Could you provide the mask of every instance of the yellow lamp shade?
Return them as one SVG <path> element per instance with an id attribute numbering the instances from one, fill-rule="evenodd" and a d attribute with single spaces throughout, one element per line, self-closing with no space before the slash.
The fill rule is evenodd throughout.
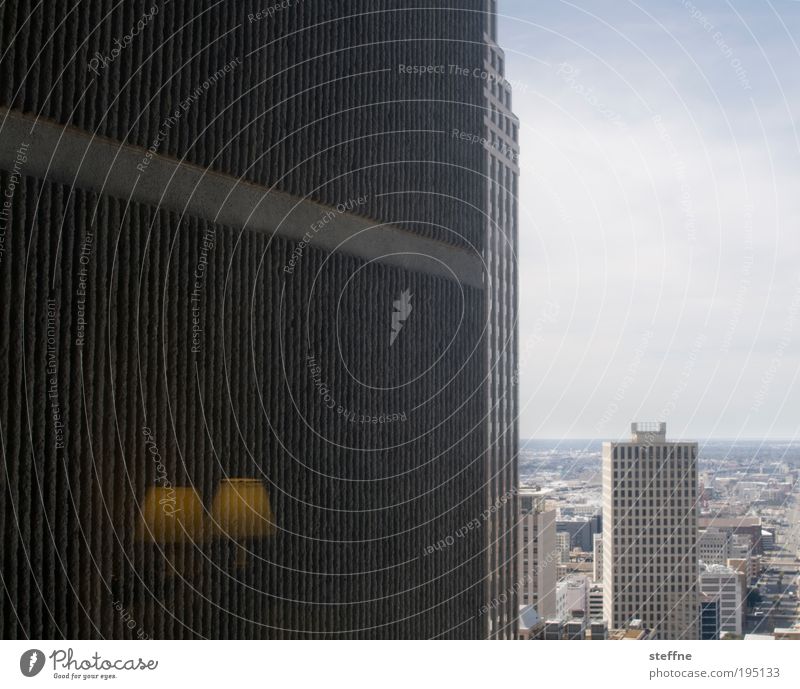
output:
<path id="1" fill-rule="evenodd" d="M 194 489 L 189 487 L 171 487 L 153 486 L 148 488 L 141 507 L 141 514 L 136 533 L 137 541 L 152 541 L 164 544 L 192 541 L 197 542 L 204 538 L 204 510 L 200 497 Z"/>
<path id="2" fill-rule="evenodd" d="M 223 479 L 213 501 L 211 512 L 217 532 L 233 540 L 268 537 L 274 534 L 276 530 L 268 492 L 258 479 Z"/>

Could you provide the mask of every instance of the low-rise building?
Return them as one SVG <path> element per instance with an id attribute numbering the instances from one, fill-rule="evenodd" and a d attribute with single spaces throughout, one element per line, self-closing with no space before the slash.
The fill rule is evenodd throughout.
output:
<path id="1" fill-rule="evenodd" d="M 565 622 L 563 630 L 564 636 L 564 640 L 586 640 L 586 621 L 584 617 L 575 617 Z"/>
<path id="2" fill-rule="evenodd" d="M 744 601 L 743 581 L 740 573 L 732 568 L 721 565 L 709 565 L 700 562 L 700 593 L 719 599 L 720 632 L 727 632 L 741 636 L 743 631 Z"/>
<path id="3" fill-rule="evenodd" d="M 593 578 L 595 582 L 602 582 L 603 574 L 603 559 L 602 534 L 595 534 L 593 538 Z"/>
<path id="4" fill-rule="evenodd" d="M 720 601 L 719 596 L 706 594 L 701 593 L 699 606 L 700 626 L 700 640 L 720 640 L 720 626 L 721 622 L 720 613 Z"/>
<path id="5" fill-rule="evenodd" d="M 520 606 L 519 617 L 519 639 L 526 640 L 541 638 L 544 630 L 544 621 L 538 614 L 533 605 Z"/>
<path id="6" fill-rule="evenodd" d="M 606 622 L 602 620 L 591 620 L 588 637 L 592 640 L 607 640 L 609 637 L 608 626 Z"/>
<path id="7" fill-rule="evenodd" d="M 564 622 L 560 619 L 549 619 L 545 621 L 543 633 L 543 640 L 562 640 Z"/>
<path id="8" fill-rule="evenodd" d="M 630 622 L 626 627 L 609 631 L 609 640 L 649 640 L 654 638 L 653 630 L 646 628 L 641 620 L 636 619 Z"/>
<path id="9" fill-rule="evenodd" d="M 703 530 L 714 529 L 728 532 L 732 534 L 743 534 L 749 536 L 754 554 L 758 555 L 763 554 L 762 541 L 762 521 L 760 517 L 747 515 L 749 516 L 725 517 L 704 517 L 702 516 L 698 518 L 698 529 Z"/>
<path id="10" fill-rule="evenodd" d="M 766 530 L 761 530 L 761 540 L 763 548 L 767 550 L 773 549 L 775 546 L 775 541 L 774 532 Z"/>
<path id="11" fill-rule="evenodd" d="M 774 628 L 773 635 L 774 639 L 779 640 L 800 640 L 800 625 L 796 625 L 790 628 Z"/>
<path id="12" fill-rule="evenodd" d="M 601 583 L 595 583 L 590 586 L 588 594 L 588 617 L 590 621 L 603 620 L 603 587 Z"/>
<path id="13" fill-rule="evenodd" d="M 589 582 L 586 576 L 576 575 L 562 580 L 558 582 L 556 592 L 556 618 L 563 620 L 568 620 L 577 616 L 585 616 L 588 610 L 588 600 Z"/>

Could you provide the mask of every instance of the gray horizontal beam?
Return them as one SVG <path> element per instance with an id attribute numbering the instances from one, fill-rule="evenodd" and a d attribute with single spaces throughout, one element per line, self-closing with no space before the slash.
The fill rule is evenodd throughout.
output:
<path id="1" fill-rule="evenodd" d="M 483 263 L 476 253 L 427 238 L 390 224 L 376 223 L 366 218 L 280 192 L 168 157 L 150 154 L 144 149 L 90 134 L 82 130 L 0 107 L 0 169 L 19 169 L 21 174 L 84 189 L 154 207 L 161 207 L 224 225 L 277 235 L 295 241 L 301 241 L 309 232 L 313 235 L 309 245 L 330 252 L 339 251 L 370 261 L 374 260 L 408 270 L 448 278 L 476 288 L 483 288 Z M 26 161 L 20 166 L 18 152 L 22 144 L 30 144 L 25 150 Z M 327 222 L 317 232 L 313 228 L 326 218 Z"/>

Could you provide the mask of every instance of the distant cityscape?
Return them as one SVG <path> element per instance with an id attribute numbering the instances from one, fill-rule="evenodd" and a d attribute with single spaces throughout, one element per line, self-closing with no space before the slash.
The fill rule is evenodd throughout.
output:
<path id="1" fill-rule="evenodd" d="M 756 640 L 800 638 L 798 591 L 800 572 L 800 525 L 798 521 L 797 483 L 800 460 L 800 442 L 714 439 L 697 442 L 666 441 L 666 424 L 632 424 L 631 440 L 621 443 L 592 440 L 531 440 L 520 442 L 520 637 L 530 639 L 733 639 Z"/>

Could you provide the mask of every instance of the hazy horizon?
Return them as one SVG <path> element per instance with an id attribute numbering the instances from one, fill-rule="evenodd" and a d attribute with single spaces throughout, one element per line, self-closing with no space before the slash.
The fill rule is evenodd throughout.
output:
<path id="1" fill-rule="evenodd" d="M 737 443 L 776 442 L 782 442 L 800 445 L 800 439 L 796 438 L 768 437 L 742 437 L 738 438 L 718 436 L 710 437 L 702 437 L 698 436 L 693 438 L 699 442 L 704 441 L 721 441 Z M 576 441 L 592 442 L 613 441 L 626 437 L 625 435 L 615 437 L 587 437 L 571 436 L 549 437 L 527 437 L 519 436 L 522 443 L 530 441 L 545 442 Z M 672 436 L 667 435 L 667 440 L 673 440 Z"/>

